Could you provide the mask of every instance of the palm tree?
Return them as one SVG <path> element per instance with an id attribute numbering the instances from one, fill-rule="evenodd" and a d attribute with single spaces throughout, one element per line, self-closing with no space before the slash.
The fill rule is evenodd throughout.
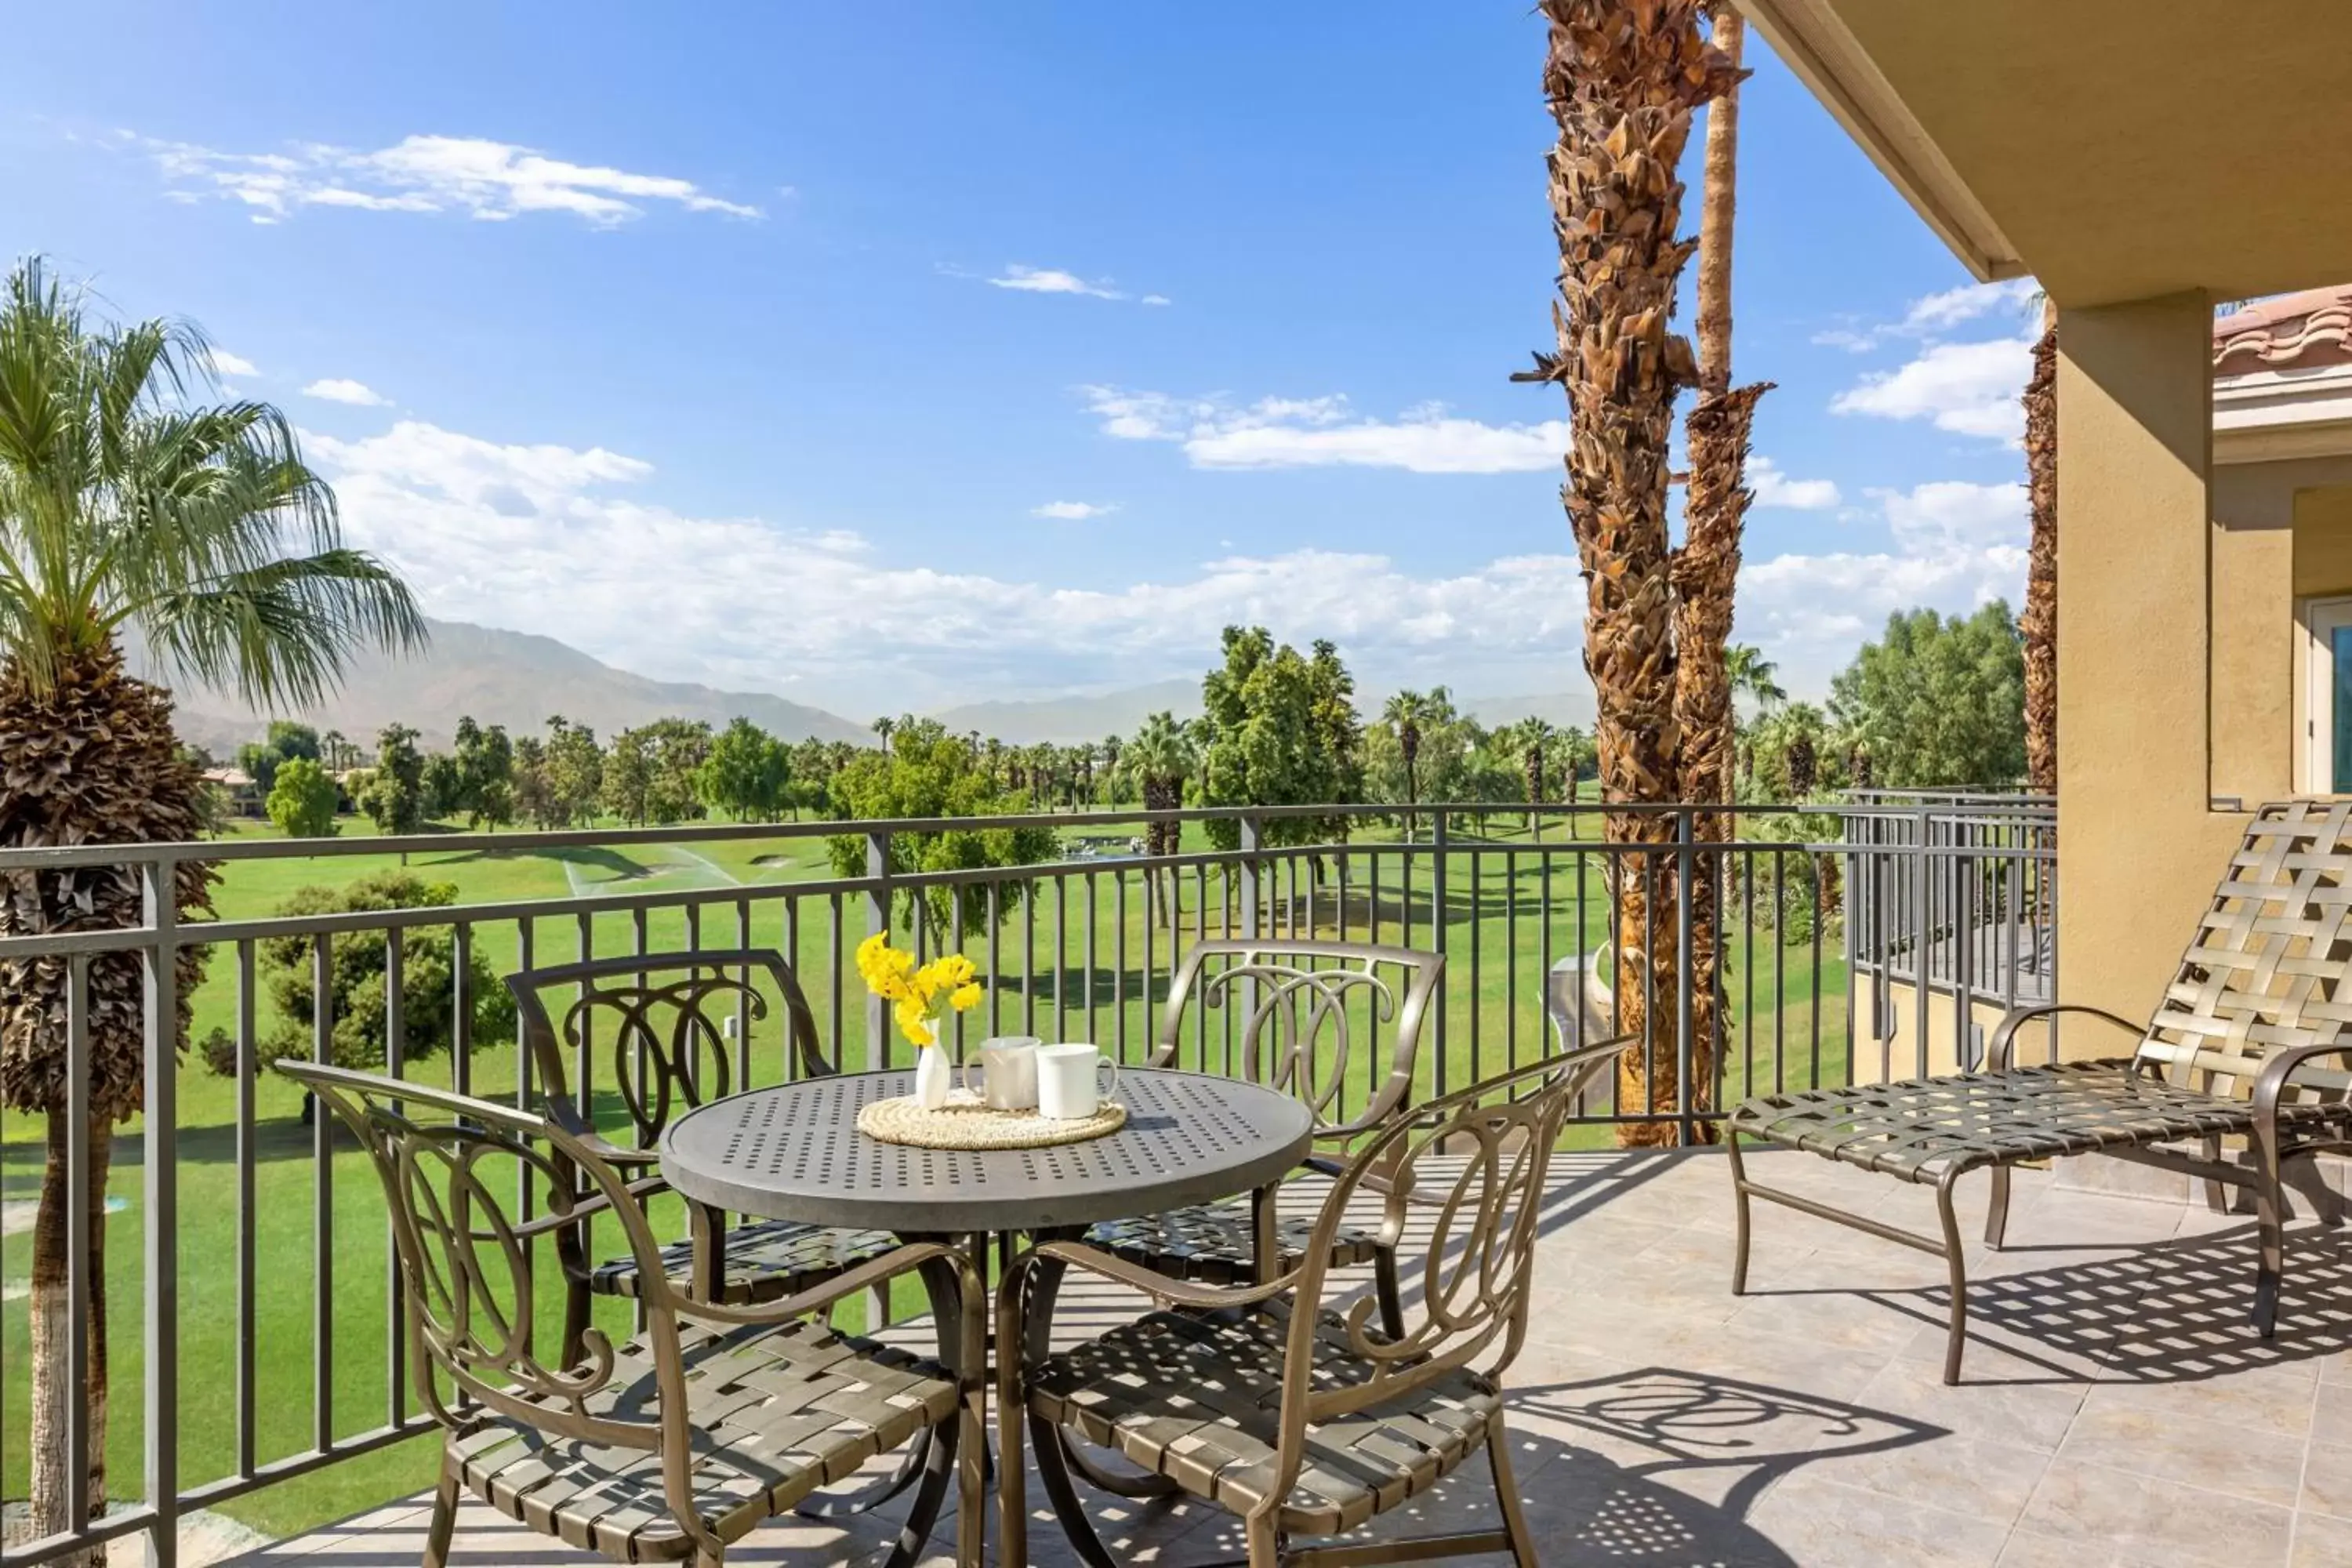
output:
<path id="1" fill-rule="evenodd" d="M 1418 763 L 1422 737 L 1422 727 L 1431 715 L 1433 702 L 1429 696 L 1407 689 L 1393 694 L 1383 705 L 1382 721 L 1391 726 L 1396 736 L 1406 779 L 1406 837 L 1408 843 L 1415 837 L 1417 819 L 1413 808 L 1419 801 Z"/>
<path id="2" fill-rule="evenodd" d="M 889 748 L 891 735 L 898 727 L 898 721 L 884 715 L 874 720 L 869 727 L 878 737 L 880 749 L 887 752 Z"/>
<path id="3" fill-rule="evenodd" d="M 2042 331 L 2034 348 L 2032 371 L 2024 395 L 2026 454 L 2031 525 L 2026 595 L 2019 624 L 2024 649 L 2026 742 L 2029 785 L 2034 792 L 2054 795 L 2057 787 L 2057 428 L 2055 418 L 2057 325 L 2055 306 L 2044 296 Z"/>
<path id="4" fill-rule="evenodd" d="M 1529 805 L 1528 825 L 1531 836 L 1540 838 L 1540 819 L 1536 809 L 1543 801 L 1547 753 L 1556 740 L 1558 731 L 1549 721 L 1538 716 L 1530 716 L 1516 728 L 1517 740 L 1522 749 L 1527 784 L 1527 795 Z"/>
<path id="5" fill-rule="evenodd" d="M 206 342 L 194 327 L 152 320 L 126 326 L 87 318 L 83 300 L 33 258 L 13 268 L 0 294 L 0 847 L 188 840 L 201 826 L 201 778 L 176 749 L 169 693 L 126 673 L 121 637 L 133 629 L 163 668 L 270 707 L 317 701 L 360 644 L 414 647 L 425 633 L 409 593 L 383 563 L 342 545 L 332 491 L 303 464 L 292 427 L 277 408 L 244 401 L 215 404 Z M 68 1300 L 65 965 L 44 961 L 0 962 L 0 1097 L 10 1109 L 44 1114 L 48 1129 L 30 1266 L 32 1532 L 67 1529 L 64 1422 L 68 1400 L 84 1402 L 92 1514 L 103 1505 L 107 1404 L 104 1207 L 112 1126 L 143 1106 L 145 985 L 137 955 L 99 955 L 89 963 L 89 1279 L 84 1301 Z M 1 877 L 0 936 L 42 935 L 142 924 L 141 879 L 127 868 L 97 868 Z M 213 868 L 184 863 L 170 893 L 184 914 L 209 910 Z M 202 957 L 191 950 L 179 958 L 177 1029 L 184 1037 Z M 88 1364 L 69 1366 L 69 1322 L 86 1311 Z"/>
<path id="6" fill-rule="evenodd" d="M 1777 683 L 1777 664 L 1763 656 L 1761 650 L 1751 645 L 1739 644 L 1727 647 L 1725 653 L 1726 676 L 1733 697 L 1748 699 L 1759 714 L 1771 711 L 1789 698 L 1787 691 Z"/>
<path id="7" fill-rule="evenodd" d="M 1673 803 L 1685 790 L 1679 709 L 1703 708 L 1721 681 L 1720 666 L 1695 673 L 1691 696 L 1678 703 L 1675 575 L 1668 532 L 1669 453 L 1675 394 L 1697 380 L 1690 345 L 1668 330 L 1681 274 L 1694 245 L 1677 235 L 1683 189 L 1676 172 L 1696 109 L 1730 89 L 1739 73 L 1699 31 L 1700 0 L 1539 0 L 1549 38 L 1542 87 L 1559 134 L 1549 159 L 1550 199 L 1560 260 L 1554 343 L 1520 379 L 1557 383 L 1568 395 L 1570 437 L 1563 499 L 1587 584 L 1585 657 L 1596 692 L 1598 759 L 1604 798 L 1613 804 Z M 1633 1111 L 1673 1108 L 1680 1098 L 1675 1044 L 1676 952 L 1672 938 L 1654 943 L 1651 933 L 1676 931 L 1673 819 L 1664 814 L 1617 811 L 1607 825 L 1612 841 L 1662 847 L 1622 858 L 1615 901 L 1615 981 L 1623 1027 L 1638 1037 L 1619 1062 L 1620 1103 Z M 1725 545 L 1712 530 L 1689 573 L 1706 594 L 1725 593 Z M 1673 1121 L 1625 1122 L 1620 1141 L 1645 1144 L 1675 1142 Z M 1694 1061 L 1694 1089 L 1709 1079 Z"/>
<path id="8" fill-rule="evenodd" d="M 1099 745 L 1099 752 L 1103 762 L 1106 791 L 1115 792 L 1117 788 L 1117 772 L 1123 745 L 1122 737 L 1113 732 L 1107 735 Z"/>
<path id="9" fill-rule="evenodd" d="M 1139 780 L 1143 807 L 1149 813 L 1181 808 L 1183 781 L 1194 763 L 1193 748 L 1185 726 L 1179 725 L 1169 711 L 1150 714 L 1126 750 L 1130 767 Z M 1146 849 L 1152 861 L 1148 865 L 1151 906 L 1163 925 L 1172 925 L 1174 912 L 1168 908 L 1157 859 L 1179 852 L 1182 825 L 1175 821 L 1154 819 L 1147 823 Z"/>

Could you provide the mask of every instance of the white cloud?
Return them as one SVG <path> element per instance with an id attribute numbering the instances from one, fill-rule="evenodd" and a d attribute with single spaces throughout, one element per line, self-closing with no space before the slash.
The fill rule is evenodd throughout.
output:
<path id="1" fill-rule="evenodd" d="M 276 223 L 304 206 L 337 206 L 362 210 L 425 213 L 457 211 L 482 220 L 502 220 L 525 213 L 561 211 L 605 227 L 643 215 L 642 202 L 668 202 L 691 211 L 758 218 L 760 209 L 714 196 L 686 179 L 570 163 L 520 145 L 477 138 L 415 134 L 390 147 L 367 153 L 319 143 L 297 143 L 285 153 L 241 153 L 125 134 L 117 142 L 151 154 L 174 186 L 169 195 L 184 202 L 213 197 L 242 203 L 257 223 Z"/>
<path id="2" fill-rule="evenodd" d="M 1168 296 L 1154 293 L 1142 296 L 1139 303 L 1148 306 L 1169 306 L 1173 302 Z"/>
<path id="3" fill-rule="evenodd" d="M 382 406 L 391 401 L 357 380 L 347 378 L 325 378 L 312 382 L 301 389 L 306 395 L 341 404 L 362 406 Z"/>
<path id="4" fill-rule="evenodd" d="M 1116 512 L 1119 509 L 1114 504 L 1097 504 L 1080 501 L 1054 500 L 1033 509 L 1031 516 L 1059 521 L 1085 521 Z"/>
<path id="5" fill-rule="evenodd" d="M 1565 554 L 1503 558 L 1446 576 L 1402 567 L 1378 553 L 1308 549 L 1271 556 L 1223 554 L 1121 589 L 1080 588 L 898 563 L 856 533 L 802 530 L 753 518 L 694 518 L 614 489 L 649 479 L 650 465 L 602 448 L 507 445 L 404 420 L 360 441 L 306 435 L 308 452 L 334 482 L 352 542 L 384 555 L 411 581 L 429 613 L 557 636 L 625 668 L 660 676 L 770 689 L 783 680 L 860 710 L 1165 676 L 1205 666 L 1225 624 L 1262 623 L 1290 641 L 1333 637 L 1360 672 L 1437 657 L 1464 669 L 1514 660 L 1574 678 L 1584 595 L 1575 559 Z M 888 659 L 877 659 L 873 627 L 893 626 Z M 724 569 L 679 571 L 681 561 Z"/>
<path id="6" fill-rule="evenodd" d="M 1746 563 L 1738 586 L 1738 637 L 1764 647 L 1787 670 L 1792 689 L 1821 691 L 1859 643 L 1879 635 L 1889 614 L 1921 606 L 1964 613 L 1998 598 L 2020 603 L 2027 552 L 2025 496 L 2022 485 L 1936 481 L 1902 490 L 1871 490 L 1895 546 L 1892 550 L 1783 554 Z"/>
<path id="7" fill-rule="evenodd" d="M 1805 510 L 1827 510 L 1838 506 L 1842 495 L 1833 479 L 1794 479 L 1782 473 L 1769 456 L 1752 456 L 1746 467 L 1746 477 L 1757 507 Z"/>
<path id="8" fill-rule="evenodd" d="M 2031 342 L 2021 336 L 1969 343 L 1936 343 L 1892 372 L 1875 373 L 1832 398 L 1831 412 L 1906 420 L 1926 418 L 1944 431 L 2017 444 L 2022 434 L 2021 394 L 2031 371 Z"/>
<path id="9" fill-rule="evenodd" d="M 254 376 L 259 374 L 256 365 L 244 357 L 214 346 L 208 352 L 208 357 L 215 374 L 223 376 Z"/>
<path id="10" fill-rule="evenodd" d="M 1354 416 L 1344 395 L 1296 398 L 1268 397 L 1243 405 L 1220 396 L 1181 398 L 1156 392 L 1093 385 L 1079 389 L 1105 434 L 1122 438 L 1180 442 L 1192 466 L 1203 468 L 1255 468 L 1345 466 L 1400 468 L 1419 473 L 1497 473 L 1559 468 L 1569 441 L 1567 421 L 1495 426 L 1451 416 L 1439 405 L 1422 405 L 1390 421 Z"/>
<path id="11" fill-rule="evenodd" d="M 1928 339 L 1943 330 L 1990 315 L 2015 314 L 2021 321 L 2034 317 L 2040 285 L 2029 278 L 1985 285 L 1969 284 L 1922 297 L 1910 302 L 1903 317 L 1895 321 L 1857 325 L 1853 322 L 1813 334 L 1812 342 L 1856 353 L 1868 352 L 1889 339 Z"/>
<path id="12" fill-rule="evenodd" d="M 1125 293 L 1110 287 L 1108 279 L 1092 283 L 1068 271 L 1056 268 L 1037 268 L 1017 264 L 1007 265 L 1003 274 L 985 279 L 992 286 L 1002 289 L 1036 293 L 1076 295 L 1113 300 L 1128 299 Z"/>

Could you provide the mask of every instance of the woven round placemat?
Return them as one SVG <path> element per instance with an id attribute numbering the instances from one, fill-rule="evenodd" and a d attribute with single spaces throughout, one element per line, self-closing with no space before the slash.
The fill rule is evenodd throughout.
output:
<path id="1" fill-rule="evenodd" d="M 1086 1142 L 1118 1131 L 1128 1119 L 1124 1105 L 1103 1101 L 1094 1117 L 1079 1120 L 1048 1119 L 1033 1110 L 1013 1111 L 989 1108 L 980 1097 L 966 1089 L 954 1089 L 942 1109 L 926 1111 L 911 1096 L 872 1101 L 860 1108 L 856 1124 L 860 1132 L 884 1142 L 943 1150 L 975 1151 L 1041 1148 Z"/>

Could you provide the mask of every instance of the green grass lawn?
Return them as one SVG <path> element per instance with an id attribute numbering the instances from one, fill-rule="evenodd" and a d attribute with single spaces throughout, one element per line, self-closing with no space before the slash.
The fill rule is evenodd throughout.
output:
<path id="1" fill-rule="evenodd" d="M 382 1195 L 357 1151 L 342 1144 L 322 1162 L 290 1085 L 265 1073 L 255 1092 L 252 1239 L 255 1260 L 253 1447 L 260 1463 L 307 1449 L 320 1432 L 342 1438 L 382 1426 L 395 1405 L 388 1346 L 387 1236 Z M 822 837 L 538 851 L 520 834 L 513 852 L 412 855 L 410 870 L 457 885 L 461 904 L 549 900 L 551 912 L 474 925 L 477 947 L 499 973 L 519 966 L 527 937 L 535 963 L 580 956 L 583 921 L 562 902 L 581 894 L 741 889 L 692 915 L 675 908 L 596 916 L 584 938 L 597 955 L 749 942 L 785 949 L 801 975 L 821 1031 L 852 1070 L 868 1066 L 862 998 L 845 956 L 865 933 L 862 898 L 789 897 L 792 884 L 831 876 Z M 1096 1041 L 1134 1061 L 1149 1049 L 1173 948 L 1238 918 L 1238 893 L 1219 868 L 1175 872 L 1176 933 L 1153 926 L 1139 871 L 1111 859 L 1079 862 L 995 931 L 996 987 L 966 1026 L 968 1039 L 1005 1031 Z M 1417 1074 L 1422 1096 L 1550 1048 L 1541 980 L 1549 962 L 1597 944 L 1607 927 L 1601 863 L 1543 849 L 1520 831 L 1455 840 L 1446 879 L 1444 1052 L 1425 1039 Z M 238 1189 L 234 1085 L 191 1060 L 181 1071 L 177 1121 L 182 1484 L 198 1484 L 236 1469 Z M 1779 946 L 1759 930 L 1751 953 L 1736 935 L 1729 947 L 1727 1092 L 1845 1079 L 1846 978 L 1837 941 L 1828 940 L 1817 972 L 1810 944 Z M 1437 902 L 1425 855 L 1407 879 L 1392 837 L 1365 833 L 1316 880 L 1303 859 L 1283 859 L 1265 888 L 1263 911 L 1273 931 L 1430 945 Z M 118 1138 L 107 1246 L 113 1379 L 108 1459 L 117 1492 L 135 1491 L 141 1468 L 142 1133 L 136 1121 Z M 291 1531 L 430 1483 L 434 1454 L 429 1437 L 350 1460 L 222 1504 L 222 1510 L 272 1534 Z M 31 1237 L 17 1229 L 0 1242 L 0 1492 L 22 1497 L 26 1481 L 28 1348 L 23 1292 Z M 224 920 L 269 914 L 295 889 L 399 866 L 396 855 L 226 862 L 217 906 Z M 510 1099 L 516 1080 L 513 1046 L 483 1043 L 462 1067 L 444 1058 L 411 1063 L 412 1076 Z M 38 1184 L 40 1123 L 14 1114 L 0 1118 L 0 1196 L 30 1200 Z M 197 1034 L 235 1024 L 235 963 L 219 952 L 194 999 Z M 1185 1064 L 1223 1068 L 1232 1009 L 1222 1010 L 1187 1047 Z M 755 1082 L 780 1077 L 773 1030 L 756 1034 Z M 1376 1068 L 1370 1052 L 1353 1060 L 1347 1102 L 1360 1105 Z M 1573 1128 L 1579 1146 L 1606 1145 L 1609 1128 Z M 964 950 L 988 969 L 989 938 L 973 931 Z M 626 1313 L 606 1302 L 600 1322 L 625 1333 Z M 323 1181 L 332 1236 L 316 1226 Z M 887 1060 L 905 1066 L 910 1047 L 892 1041 Z M 320 1386 L 331 1395 L 322 1420 L 313 1407 Z M 1188 824 L 1186 851 L 1209 847 Z M 263 1006 L 264 1039 L 282 1026 Z"/>

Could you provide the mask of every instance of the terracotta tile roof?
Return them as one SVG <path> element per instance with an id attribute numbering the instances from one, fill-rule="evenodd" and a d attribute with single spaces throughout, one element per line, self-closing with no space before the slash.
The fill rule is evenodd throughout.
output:
<path id="1" fill-rule="evenodd" d="M 2261 371 L 2352 363 L 2352 284 L 2301 291 L 2255 301 L 2230 314 L 2216 316 L 2213 328 L 2215 374 L 2234 374 Z"/>

